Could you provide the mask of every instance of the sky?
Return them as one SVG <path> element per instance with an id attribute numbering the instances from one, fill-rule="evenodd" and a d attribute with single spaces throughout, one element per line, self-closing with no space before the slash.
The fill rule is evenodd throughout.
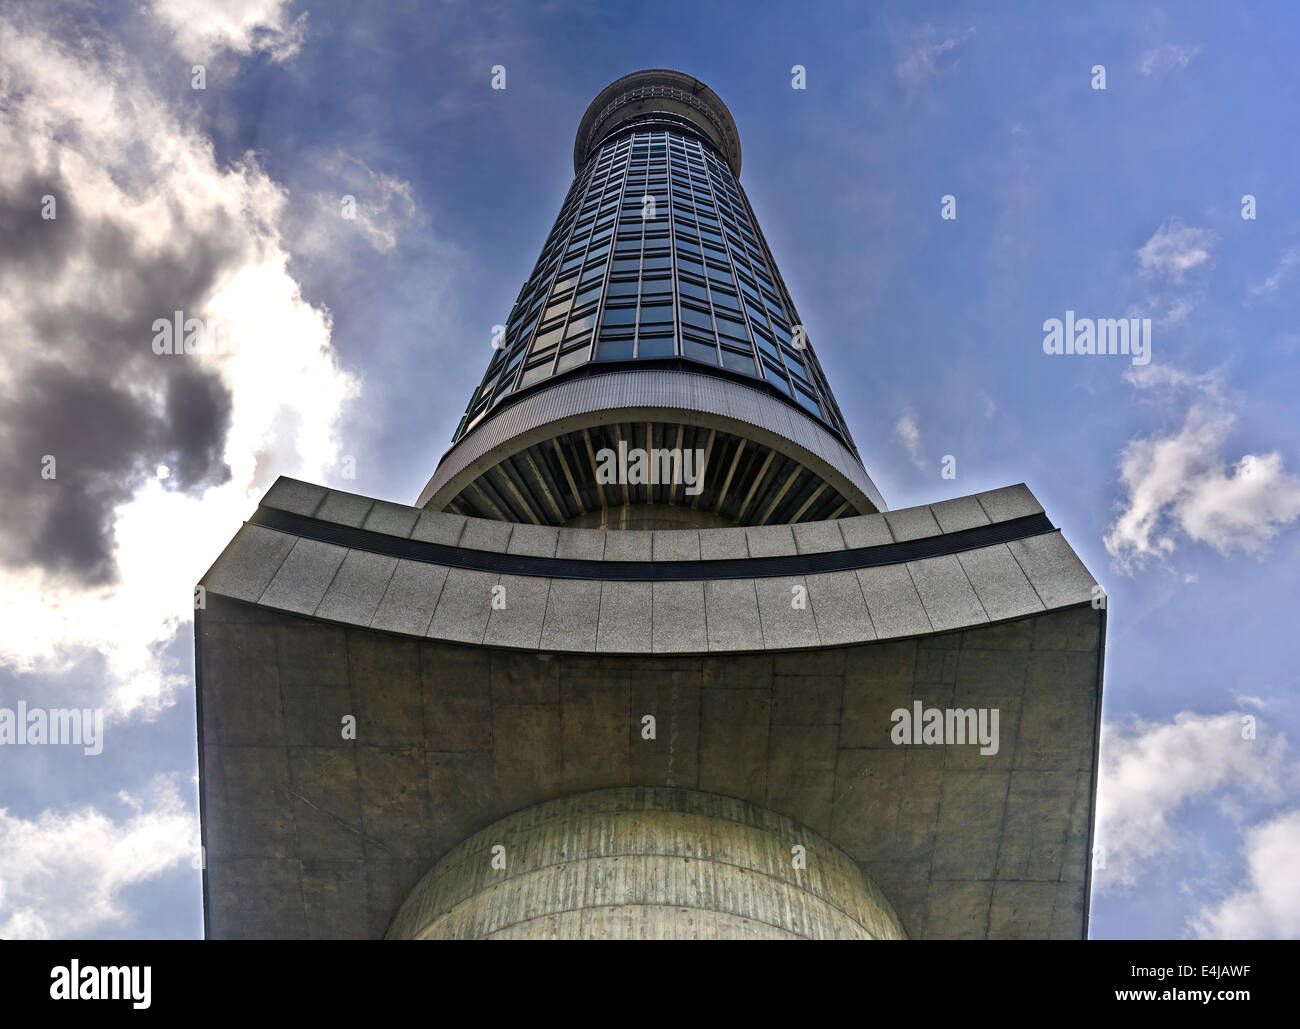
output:
<path id="1" fill-rule="evenodd" d="M 0 938 L 193 938 L 201 935 L 191 590 L 279 474 L 412 504 L 442 455 L 572 180 L 572 138 L 586 105 L 610 81 L 637 68 L 670 67 L 698 77 L 722 96 L 739 126 L 746 191 L 871 476 L 893 509 L 1026 482 L 1109 596 L 1092 936 L 1102 938 L 1300 938 L 1300 711 L 1295 630 L 1300 598 L 1300 381 L 1300 207 L 1296 9 L 1288 4 L 542 3 L 314 3 L 301 0 L 134 0 L 93 4 L 8 0 L 0 9 L 0 704 L 102 709 L 102 748 L 0 746 Z M 1044 352 L 1045 322 L 1072 317 L 1150 319 L 1150 358 Z M 181 311 L 225 332 L 230 352 L 155 355 L 155 320 Z"/>

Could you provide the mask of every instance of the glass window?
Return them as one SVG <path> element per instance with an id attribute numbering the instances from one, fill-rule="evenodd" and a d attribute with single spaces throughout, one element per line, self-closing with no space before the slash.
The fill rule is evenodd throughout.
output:
<path id="1" fill-rule="evenodd" d="M 766 378 L 785 393 L 790 396 L 791 390 L 788 380 L 785 375 L 771 363 L 763 361 L 763 372 Z"/>
<path id="2" fill-rule="evenodd" d="M 585 342 L 580 346 L 561 352 L 554 371 L 558 373 L 586 362 L 589 356 L 590 344 Z"/>
<path id="3" fill-rule="evenodd" d="M 722 334 L 739 339 L 748 340 L 750 335 L 743 323 L 725 317 L 720 314 L 716 317 L 717 331 Z"/>
<path id="4" fill-rule="evenodd" d="M 715 282 L 711 283 L 714 307 L 725 307 L 739 317 L 739 301 L 737 295 L 732 291 Z"/>
<path id="5" fill-rule="evenodd" d="M 821 410 L 815 397 L 809 392 L 795 385 L 795 399 L 803 406 L 819 417 L 821 416 Z"/>
<path id="6" fill-rule="evenodd" d="M 683 304 L 682 309 L 682 319 L 684 324 L 700 328 L 708 332 L 712 331 L 712 320 L 710 314 L 687 305 Z"/>
<path id="7" fill-rule="evenodd" d="M 633 358 L 633 341 L 630 337 L 626 338 L 611 338 L 602 336 L 598 348 L 598 360 L 624 360 Z"/>
<path id="8" fill-rule="evenodd" d="M 683 335 L 683 354 L 688 357 L 714 365 L 718 365 L 717 349 L 713 343 L 708 343 Z"/>
<path id="9" fill-rule="evenodd" d="M 532 347 L 532 352 L 535 354 L 559 341 L 562 334 L 562 326 L 558 326 L 539 334 Z"/>
<path id="10" fill-rule="evenodd" d="M 524 327 L 510 334 L 511 342 L 515 342 L 526 339 L 531 333 L 535 325 L 536 319 L 532 319 Z"/>
<path id="11" fill-rule="evenodd" d="M 706 242 L 704 246 L 704 252 L 705 258 L 715 266 L 724 267 L 728 266 L 728 258 L 724 249 L 712 245 Z"/>
<path id="12" fill-rule="evenodd" d="M 570 298 L 565 298 L 549 305 L 545 310 L 543 317 L 544 320 L 549 320 L 555 317 L 561 316 L 568 312 L 572 302 Z"/>
<path id="13" fill-rule="evenodd" d="M 642 303 L 640 321 L 642 325 L 656 323 L 671 323 L 673 318 L 673 309 L 671 304 L 648 304 Z"/>
<path id="14" fill-rule="evenodd" d="M 756 375 L 754 360 L 751 353 L 743 353 L 727 347 L 721 348 L 723 366 L 729 369 L 751 375 Z"/>
<path id="15" fill-rule="evenodd" d="M 696 284 L 696 283 L 683 277 L 679 279 L 678 286 L 680 294 L 685 297 L 691 297 L 703 301 L 707 301 L 707 292 L 703 285 Z"/>
<path id="16" fill-rule="evenodd" d="M 647 335 L 643 334 L 639 337 L 637 353 L 638 357 L 669 357 L 674 356 L 675 352 L 673 336 L 669 334 L 661 334 Z"/>
<path id="17" fill-rule="evenodd" d="M 734 279 L 731 273 L 726 267 L 711 263 L 708 270 L 708 277 L 713 282 L 734 287 Z"/>
<path id="18" fill-rule="evenodd" d="M 520 381 L 518 388 L 522 388 L 550 376 L 551 371 L 552 355 L 539 364 L 526 369 Z"/>
<path id="19" fill-rule="evenodd" d="M 594 310 L 590 313 L 573 317 L 570 321 L 565 336 L 566 340 L 570 340 L 579 335 L 594 327 L 595 323 L 595 313 Z"/>
<path id="20" fill-rule="evenodd" d="M 603 322 L 603 326 L 630 326 L 635 323 L 636 307 L 606 307 Z"/>

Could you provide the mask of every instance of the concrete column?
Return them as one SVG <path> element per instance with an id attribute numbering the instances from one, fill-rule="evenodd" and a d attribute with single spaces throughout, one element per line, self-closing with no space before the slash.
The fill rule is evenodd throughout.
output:
<path id="1" fill-rule="evenodd" d="M 719 938 L 902 939 L 905 935 L 890 903 L 849 857 L 824 838 L 778 814 L 732 798 L 679 789 L 640 787 L 605 789 L 548 802 L 510 815 L 458 845 L 416 884 L 387 933 L 389 939 L 579 938 L 584 939 L 706 939 Z"/>

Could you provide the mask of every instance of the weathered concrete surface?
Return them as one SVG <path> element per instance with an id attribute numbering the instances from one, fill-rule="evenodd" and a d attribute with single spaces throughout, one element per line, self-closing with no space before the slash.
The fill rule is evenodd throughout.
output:
<path id="1" fill-rule="evenodd" d="M 903 931 L 886 899 L 848 856 L 816 833 L 777 814 L 731 798 L 678 789 L 638 787 L 602 790 L 574 795 L 511 814 L 456 847 L 419 881 L 387 932 L 389 939 L 902 939 Z"/>
<path id="2" fill-rule="evenodd" d="M 808 827 L 845 852 L 888 898 L 910 938 L 1078 938 L 1084 933 L 1105 612 L 1091 607 L 1093 580 L 1058 532 L 912 561 L 817 574 L 656 582 L 498 574 L 386 556 L 247 524 L 204 578 L 208 607 L 195 613 L 208 934 L 218 938 L 378 938 L 418 879 L 470 835 L 517 811 L 577 793 L 612 787 L 680 787 L 746 801 Z M 915 509 L 794 526 L 615 532 L 514 525 L 422 511 L 281 478 L 262 505 L 389 535 L 475 550 L 599 561 L 716 560 L 821 553 L 925 538 L 1042 512 L 1031 493 L 1021 485 Z M 970 743 L 894 743 L 894 711 L 927 708 L 998 711 L 999 747 L 989 755 Z M 657 721 L 654 739 L 641 738 L 646 715 Z"/>
<path id="3" fill-rule="evenodd" d="M 338 626 L 210 596 L 198 632 L 209 935 L 216 938 L 378 938 L 417 879 L 456 844 L 510 812 L 581 791 L 617 786 L 680 786 L 743 799 L 808 825 L 848 853 L 885 892 L 911 938 L 1079 938 L 1082 934 L 1092 808 L 1101 615 L 1087 605 L 948 634 L 784 653 L 601 656 L 500 650 Z M 891 712 L 914 704 L 999 709 L 1000 751 L 985 757 L 970 745 L 893 745 Z M 656 717 L 656 740 L 641 739 L 642 717 Z M 342 718 L 356 717 L 356 739 L 342 738 Z"/>

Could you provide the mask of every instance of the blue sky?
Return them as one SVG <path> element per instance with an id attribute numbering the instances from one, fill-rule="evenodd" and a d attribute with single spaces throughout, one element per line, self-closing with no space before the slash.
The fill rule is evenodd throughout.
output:
<path id="1" fill-rule="evenodd" d="M 745 159 L 741 179 L 873 479 L 893 509 L 1026 481 L 1109 595 L 1101 828 L 1107 866 L 1094 874 L 1094 937 L 1300 936 L 1300 821 L 1295 623 L 1300 507 L 1297 395 L 1300 220 L 1296 12 L 1282 4 L 780 4 L 205 3 L 161 0 L 80 7 L 19 3 L 0 16 L 0 163 L 17 171 L 0 184 L 0 345 L 6 352 L 6 459 L 0 551 L 0 703 L 104 706 L 108 727 L 102 756 L 56 747 L 0 750 L 0 936 L 196 936 L 200 931 L 198 876 L 192 865 L 196 769 L 188 592 L 278 473 L 411 504 L 438 462 L 567 189 L 577 119 L 604 84 L 639 67 L 674 67 L 708 82 L 735 115 Z M 241 358 L 177 376 L 113 342 L 179 306 L 234 324 Z M 1152 360 L 1043 353 L 1043 323 L 1070 310 L 1080 317 L 1152 319 Z M 74 507 L 38 476 L 43 453 L 71 454 Z M 23 221 L 48 191 L 65 206 L 58 222 Z M 338 217 L 343 194 L 357 197 L 358 218 Z M 491 89 L 492 66 L 506 66 L 506 90 Z M 944 195 L 956 197 L 956 219 L 939 217 Z M 957 479 L 940 478 L 944 456 L 956 458 Z"/>

